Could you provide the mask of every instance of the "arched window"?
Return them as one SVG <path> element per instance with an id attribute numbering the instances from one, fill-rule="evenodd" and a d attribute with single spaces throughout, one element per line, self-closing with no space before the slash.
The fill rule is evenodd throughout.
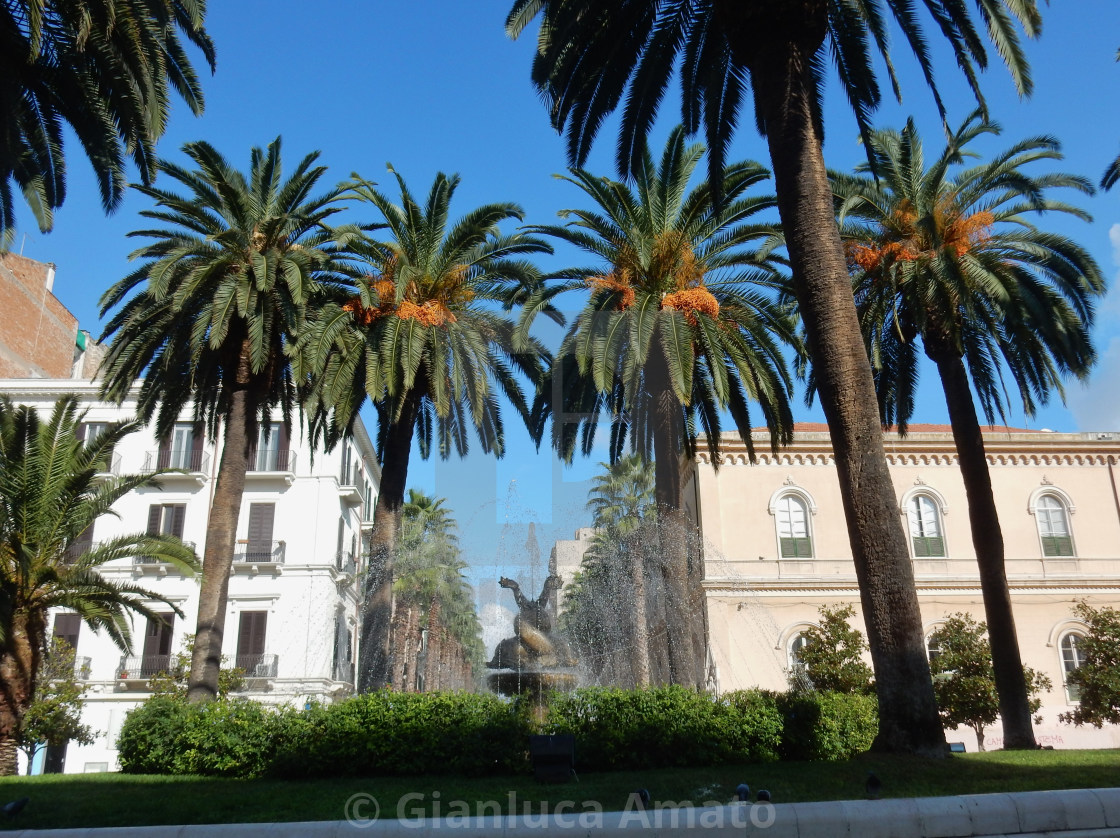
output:
<path id="1" fill-rule="evenodd" d="M 1074 554 L 1067 507 L 1058 496 L 1053 494 L 1043 494 L 1036 500 L 1035 513 L 1044 557 L 1072 557 Z"/>
<path id="2" fill-rule="evenodd" d="M 914 494 L 907 503 L 907 511 L 914 558 L 946 557 L 945 543 L 940 512 L 934 499 L 926 494 Z"/>
<path id="3" fill-rule="evenodd" d="M 796 494 L 786 493 L 778 499 L 774 509 L 779 537 L 781 558 L 813 558 L 812 541 L 809 526 L 808 510 L 804 501 Z"/>
<path id="4" fill-rule="evenodd" d="M 941 654 L 941 649 L 936 637 L 936 633 L 932 633 L 926 637 L 926 648 L 928 661 L 932 664 Z"/>
<path id="5" fill-rule="evenodd" d="M 1081 647 L 1082 636 L 1075 632 L 1069 632 L 1062 636 L 1059 646 L 1061 652 L 1063 676 L 1068 702 L 1073 703 L 1079 701 L 1079 686 L 1069 683 L 1069 675 L 1081 666 L 1084 661 L 1083 651 Z"/>
<path id="6" fill-rule="evenodd" d="M 788 650 L 789 668 L 792 670 L 803 666 L 800 657 L 800 653 L 807 643 L 808 639 L 806 633 L 799 633 L 792 638 L 789 644 Z"/>

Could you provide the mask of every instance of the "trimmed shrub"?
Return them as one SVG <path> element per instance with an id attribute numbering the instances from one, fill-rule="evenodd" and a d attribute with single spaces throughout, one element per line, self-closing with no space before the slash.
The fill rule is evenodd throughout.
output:
<path id="1" fill-rule="evenodd" d="M 773 699 L 759 692 L 734 693 L 720 698 L 676 686 L 641 689 L 589 688 L 552 696 L 546 730 L 551 733 L 570 733 L 576 736 L 576 759 L 580 770 L 594 771 L 700 765 L 775 759 L 781 720 Z"/>
<path id="2" fill-rule="evenodd" d="M 843 760 L 869 749 L 877 731 L 877 700 L 875 696 L 856 693 L 812 692 L 796 691 L 776 694 L 777 704 L 783 716 L 783 731 L 780 752 L 782 760 Z"/>
<path id="3" fill-rule="evenodd" d="M 526 768 L 526 736 L 532 731 L 527 712 L 517 704 L 492 695 L 456 692 L 411 694 L 379 691 L 327 706 L 314 706 L 308 711 L 284 711 L 276 716 L 274 729 L 278 747 L 269 773 L 283 777 L 321 777 L 355 775 L 400 775 L 434 773 L 482 774 L 489 773 L 514 773 Z"/>
<path id="4" fill-rule="evenodd" d="M 188 704 L 182 697 L 156 696 L 128 714 L 122 726 L 118 744 L 121 770 L 128 773 L 191 774 L 242 777 L 262 776 L 271 761 L 272 747 L 272 713 L 260 704 L 248 700 L 218 701 L 202 704 Z"/>

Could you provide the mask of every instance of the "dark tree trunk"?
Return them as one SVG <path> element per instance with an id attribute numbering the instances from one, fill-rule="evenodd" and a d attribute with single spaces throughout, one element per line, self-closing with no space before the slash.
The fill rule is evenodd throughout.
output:
<path id="1" fill-rule="evenodd" d="M 689 524 L 682 510 L 681 463 L 685 429 L 682 408 L 671 386 L 669 369 L 659 337 L 654 336 L 646 365 L 646 386 L 651 398 L 655 471 L 655 493 L 660 548 L 658 553 L 661 572 L 664 577 L 668 628 L 667 649 L 671 683 L 694 687 L 702 687 L 706 645 L 702 599 L 698 608 L 695 593 L 700 587 L 700 575 L 693 562 Z"/>
<path id="2" fill-rule="evenodd" d="M 250 364 L 249 343 L 247 338 L 242 341 L 234 383 L 231 387 L 230 406 L 224 430 L 223 445 L 207 527 L 195 638 L 187 690 L 188 701 L 195 703 L 213 700 L 217 697 L 223 645 L 229 581 L 235 547 L 238 521 L 251 449 L 257 441 L 257 407 Z"/>
<path id="3" fill-rule="evenodd" d="M 982 434 L 963 361 L 956 353 L 941 351 L 926 342 L 927 352 L 937 365 L 945 395 L 962 477 L 966 490 L 972 538 L 978 564 L 1002 726 L 1005 749 L 1033 749 L 1037 747 L 1034 735 L 1029 693 L 1017 638 L 1010 593 L 1005 570 L 1005 549 Z"/>
<path id="4" fill-rule="evenodd" d="M 646 687 L 650 686 L 649 641 L 648 624 L 646 610 L 646 569 L 641 539 L 636 537 L 627 540 L 622 547 L 630 558 L 633 602 L 632 615 L 632 641 L 631 656 L 633 661 L 634 681 L 637 687 Z"/>
<path id="5" fill-rule="evenodd" d="M 359 653 L 358 691 L 364 693 L 388 687 L 392 672 L 390 641 L 392 609 L 393 560 L 398 538 L 414 427 L 420 403 L 419 391 L 415 388 L 407 397 L 397 420 L 390 427 L 386 437 L 382 467 L 382 480 L 375 508 L 374 521 L 370 539 L 370 557 L 365 586 L 365 597 Z"/>
<path id="6" fill-rule="evenodd" d="M 879 706 L 879 729 L 873 749 L 944 756 L 946 745 L 933 693 L 911 563 L 886 460 L 872 376 L 856 314 L 850 280 L 836 224 L 819 131 L 812 108 L 813 82 L 811 63 L 825 47 L 827 4 L 822 0 L 757 0 L 751 3 L 717 0 L 715 8 L 736 60 L 750 70 L 756 113 L 766 129 L 782 223 L 791 263 L 795 293 L 805 327 L 823 409 L 828 422 L 876 678 Z"/>
<path id="7" fill-rule="evenodd" d="M 14 776 L 18 774 L 18 738 L 23 719 L 34 697 L 35 680 L 39 667 L 46 628 L 45 614 L 29 614 L 23 610 L 17 610 L 12 616 L 8 635 L 0 649 L 0 776 Z"/>
<path id="8" fill-rule="evenodd" d="M 438 691 L 441 668 L 439 663 L 442 651 L 442 644 L 440 640 L 440 615 L 441 605 L 437 596 L 432 596 L 428 611 L 428 637 L 427 652 L 425 660 L 425 692 Z"/>

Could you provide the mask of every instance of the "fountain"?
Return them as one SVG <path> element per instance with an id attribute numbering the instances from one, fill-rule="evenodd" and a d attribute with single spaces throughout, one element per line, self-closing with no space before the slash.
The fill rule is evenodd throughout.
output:
<path id="1" fill-rule="evenodd" d="M 515 580 L 503 576 L 499 581 L 501 587 L 512 590 L 518 609 L 514 624 L 515 635 L 499 642 L 487 667 L 493 670 L 488 679 L 491 688 L 503 696 L 528 695 L 538 718 L 544 711 L 544 696 L 549 691 L 565 691 L 573 689 L 577 684 L 576 660 L 567 642 L 553 631 L 554 600 L 563 580 L 554 573 L 546 579 L 540 596 L 535 600 L 526 597 Z"/>

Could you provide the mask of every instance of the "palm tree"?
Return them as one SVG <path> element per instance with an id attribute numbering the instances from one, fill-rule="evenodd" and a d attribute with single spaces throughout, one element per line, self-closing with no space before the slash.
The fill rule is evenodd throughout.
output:
<path id="1" fill-rule="evenodd" d="M 192 411 L 196 438 L 205 432 L 214 441 L 221 431 L 223 443 L 208 522 L 201 595 L 188 695 L 191 701 L 211 700 L 217 692 L 228 587 L 246 472 L 260 423 L 269 428 L 274 409 L 280 408 L 287 431 L 298 400 L 287 349 L 304 323 L 306 311 L 337 284 L 332 269 L 344 234 L 326 225 L 343 191 L 337 187 L 315 197 L 310 194 L 327 169 L 314 165 L 318 152 L 305 156 L 288 179 L 282 176 L 280 138 L 264 150 L 253 148 L 248 178 L 238 171 L 210 145 L 200 141 L 183 146 L 196 171 L 161 160 L 159 170 L 188 189 L 185 195 L 150 187 L 135 187 L 158 204 L 140 214 L 165 226 L 130 233 L 155 240 L 131 254 L 143 264 L 102 295 L 102 315 L 119 306 L 101 337 L 114 339 L 102 367 L 104 396 L 119 402 L 127 396 L 134 381 L 143 376 L 138 395 L 138 417 L 147 422 L 155 415 L 157 436 L 166 439 L 183 411 Z"/>
<path id="2" fill-rule="evenodd" d="M 527 422 L 530 414 L 517 374 L 536 386 L 542 379 L 549 354 L 537 341 L 517 336 L 514 322 L 501 313 L 524 299 L 537 284 L 537 270 L 521 256 L 552 251 L 544 242 L 524 234 L 503 235 L 498 225 L 509 219 L 522 220 L 522 209 L 511 203 L 481 205 L 449 226 L 449 208 L 460 178 L 438 173 L 423 206 L 416 202 L 401 176 L 396 174 L 401 206 L 364 180 L 353 184 L 353 194 L 374 206 L 383 220 L 375 228 L 389 231 L 389 242 L 367 240 L 353 246 L 371 270 L 354 297 L 344 304 L 325 307 L 304 344 L 308 368 L 320 382 L 309 404 L 315 405 L 314 434 L 330 443 L 349 427 L 367 396 L 375 408 L 379 421 L 377 445 L 382 474 L 371 536 L 360 649 L 359 689 L 367 692 L 390 683 L 390 635 L 393 569 L 412 442 L 417 432 L 421 456 L 428 457 L 434 444 L 443 458 L 468 452 L 468 429 L 473 426 L 484 452 L 503 455 L 505 443 L 498 398 L 503 394 Z"/>
<path id="3" fill-rule="evenodd" d="M 689 133 L 705 126 L 713 190 L 718 188 L 727 148 L 747 94 L 752 94 L 756 124 L 767 139 L 797 299 L 808 336 L 830 430 L 876 676 L 879 701 L 878 750 L 944 753 L 944 739 L 930 683 L 913 576 L 886 461 L 871 373 L 859 330 L 824 161 L 821 101 L 830 56 L 865 139 L 881 94 L 873 62 L 874 51 L 883 55 L 896 96 L 901 93 L 888 52 L 888 25 L 893 19 L 917 59 L 942 115 L 944 108 L 934 82 L 933 61 L 913 2 L 822 0 L 715 0 L 699 3 L 628 0 L 608 4 L 587 0 L 514 0 L 506 30 L 515 37 L 539 15 L 542 19 L 532 79 L 544 96 L 555 128 L 566 131 L 569 161 L 582 165 L 604 118 L 624 101 L 618 144 L 620 170 L 634 175 L 641 164 L 641 147 L 676 68 L 680 68 L 682 116 Z M 1023 95 L 1032 87 L 1016 24 L 1032 37 L 1042 24 L 1035 0 L 988 0 L 977 4 L 981 21 Z M 975 18 L 965 3 L 923 0 L 978 100 L 981 96 L 976 72 L 989 60 Z"/>
<path id="4" fill-rule="evenodd" d="M 104 577 L 99 569 L 114 560 L 135 558 L 167 562 L 192 575 L 198 567 L 193 550 L 171 535 L 123 534 L 90 546 L 80 538 L 101 516 L 114 514 L 111 505 L 137 487 L 158 487 L 160 471 L 142 475 L 107 476 L 102 473 L 115 445 L 142 426 L 136 422 L 110 423 L 100 435 L 84 441 L 78 433 L 83 417 L 73 396 L 58 400 L 48 422 L 42 422 L 35 408 L 14 405 L 0 397 L 0 775 L 16 774 L 17 738 L 22 720 L 36 693 L 39 665 L 48 643 L 48 611 L 56 607 L 74 610 L 94 630 L 104 630 L 123 653 L 131 652 L 130 614 L 156 618 L 147 603 L 155 599 L 183 613 L 161 594 Z"/>
<path id="5" fill-rule="evenodd" d="M 1120 179 L 1120 154 L 1108 165 L 1099 185 L 1106 191 L 1111 189 Z M 1120 50 L 1118 50 L 1116 58 L 1120 62 Z"/>
<path id="6" fill-rule="evenodd" d="M 686 145 L 683 128 L 672 131 L 658 166 L 646 150 L 632 188 L 576 168 L 566 180 L 579 186 L 597 205 L 595 210 L 563 210 L 568 225 L 530 228 L 570 243 L 593 256 L 598 264 L 565 272 L 541 297 L 591 286 L 591 297 L 570 328 L 560 349 L 564 413 L 587 417 L 582 423 L 554 421 L 554 434 L 562 455 L 569 459 L 581 423 L 585 453 L 589 451 L 600 412 L 612 416 L 611 456 L 617 459 L 629 433 L 632 447 L 655 466 L 662 567 L 670 595 L 670 664 L 674 683 L 701 684 L 706 646 L 699 564 L 693 557 L 683 513 L 681 454 L 693 455 L 699 429 L 706 431 L 707 445 L 717 461 L 721 432 L 721 410 L 729 409 L 738 431 L 752 451 L 750 400 L 759 402 L 775 445 L 791 438 L 790 382 L 782 347 L 797 342 L 793 321 L 764 291 L 776 281 L 766 250 L 748 247 L 774 239 L 776 230 L 752 220 L 757 213 L 774 205 L 771 197 L 746 196 L 768 173 L 753 161 L 731 164 L 721 175 L 726 202 L 718 208 L 706 182 L 689 191 L 688 183 L 704 152 L 701 144 Z"/>
<path id="7" fill-rule="evenodd" d="M 429 690 L 451 686 L 466 687 L 471 669 L 481 663 L 482 653 L 479 624 L 470 587 L 465 578 L 466 564 L 460 557 L 455 521 L 443 498 L 436 498 L 415 490 L 409 490 L 408 498 L 402 507 L 401 537 L 395 567 L 394 593 L 397 601 L 397 611 L 406 610 L 410 616 L 395 643 L 395 655 L 407 655 L 417 646 L 414 632 L 421 622 L 410 619 L 414 611 L 427 623 L 428 641 L 425 659 L 425 688 Z M 455 660 L 454 671 L 442 673 L 438 671 L 443 656 Z M 420 660 L 414 655 L 408 672 L 415 673 Z M 411 685 L 394 678 L 397 688 L 409 691 Z"/>
<path id="8" fill-rule="evenodd" d="M 1006 748 L 1035 748 L 1028 686 L 1019 651 L 1004 564 L 1004 544 L 970 380 L 989 426 L 1006 415 L 1004 369 L 1014 381 L 1027 416 L 1054 391 L 1063 397 L 1062 376 L 1086 379 L 1095 358 L 1090 336 L 1095 298 L 1104 295 L 1107 285 L 1092 257 L 1071 239 L 1039 229 L 1030 214 L 1062 213 L 1089 220 L 1085 213 L 1048 195 L 1057 188 L 1093 192 L 1086 179 L 1058 173 L 1032 175 L 1027 168 L 1042 161 L 1061 159 L 1059 144 L 1050 137 L 1034 137 L 1018 143 L 985 163 L 965 167 L 969 144 L 980 135 L 1000 133 L 976 111 L 955 131 L 943 153 L 926 170 L 921 139 L 911 120 L 902 132 L 874 131 L 870 147 L 877 176 L 834 176 L 841 217 L 861 220 L 841 227 L 853 274 L 857 307 L 868 344 L 883 421 L 904 433 L 912 413 L 919 372 L 918 337 L 925 354 L 936 365 L 946 399 L 968 501 L 972 537 L 979 565 Z"/>
<path id="9" fill-rule="evenodd" d="M 653 469 L 637 453 L 622 458 L 613 465 L 601 463 L 603 471 L 593 479 L 587 506 L 593 513 L 593 524 L 604 538 L 593 547 L 595 556 L 608 562 L 611 556 L 626 563 L 631 586 L 631 596 L 613 600 L 616 619 L 625 616 L 618 611 L 629 606 L 631 629 L 630 657 L 633 662 L 634 680 L 637 686 L 644 687 L 651 683 L 649 639 L 649 621 L 647 615 L 647 559 L 653 540 L 639 535 L 656 525 L 656 506 Z"/>
<path id="10" fill-rule="evenodd" d="M 172 87 L 196 115 L 203 111 L 203 93 L 180 36 L 200 49 L 212 72 L 216 64 L 213 45 L 203 26 L 206 0 L 131 0 L 125 3 L 102 0 L 0 0 L 0 108 L 5 115 L 5 129 L 0 135 L 0 243 L 9 238 L 14 228 L 13 186 L 23 193 L 42 231 L 51 230 L 53 212 L 65 199 L 64 126 L 72 127 L 93 166 L 106 212 L 118 206 L 126 184 L 125 155 L 130 155 L 146 185 L 156 174 L 155 144 L 166 128 Z"/>

